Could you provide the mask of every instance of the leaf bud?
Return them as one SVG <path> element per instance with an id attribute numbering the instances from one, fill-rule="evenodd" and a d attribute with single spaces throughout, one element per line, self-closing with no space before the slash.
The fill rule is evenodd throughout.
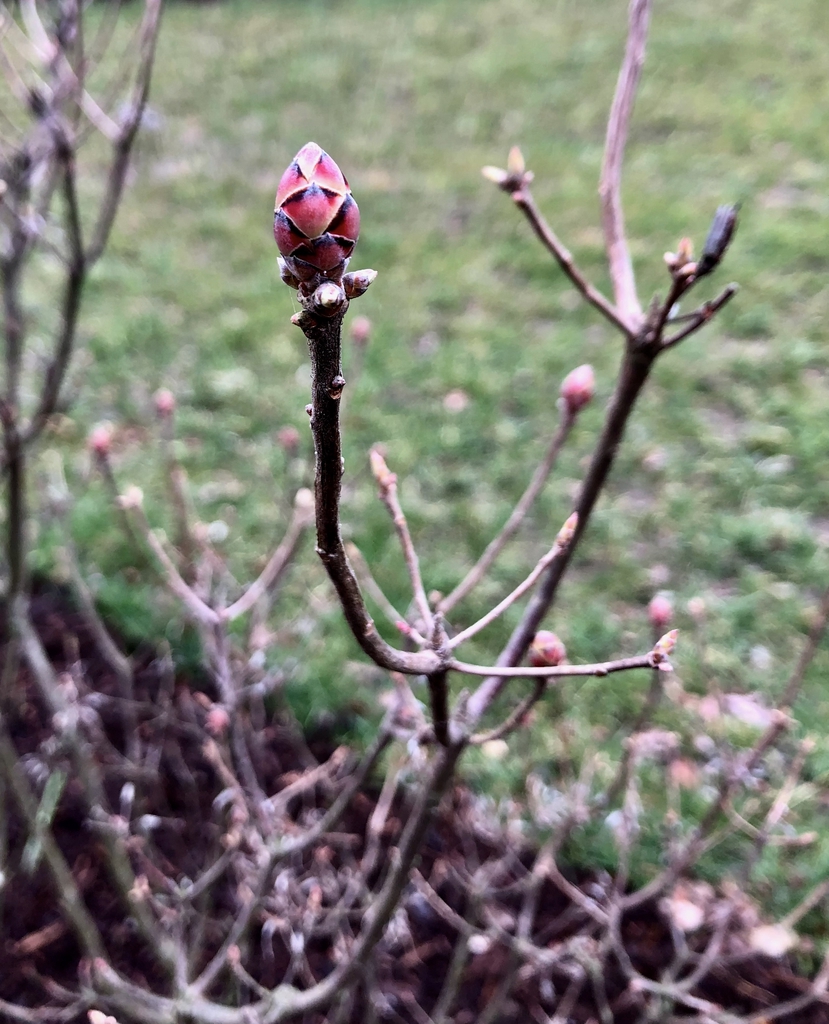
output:
<path id="1" fill-rule="evenodd" d="M 99 458 L 106 458 L 110 454 L 113 434 L 111 426 L 107 424 L 99 424 L 90 432 L 87 443 L 90 451 Z"/>
<path id="2" fill-rule="evenodd" d="M 595 391 L 595 378 L 592 366 L 588 364 L 582 364 L 570 372 L 564 379 L 560 388 L 560 395 L 570 415 L 575 415 L 593 399 Z"/>
<path id="3" fill-rule="evenodd" d="M 540 630 L 535 636 L 529 650 L 529 662 L 534 667 L 555 667 L 561 664 L 566 657 L 566 647 L 556 634 L 548 630 Z"/>
<path id="4" fill-rule="evenodd" d="M 699 278 L 713 271 L 722 259 L 732 239 L 736 229 L 738 208 L 736 205 L 722 205 L 717 208 L 706 239 L 702 255 L 697 265 L 696 277 Z"/>

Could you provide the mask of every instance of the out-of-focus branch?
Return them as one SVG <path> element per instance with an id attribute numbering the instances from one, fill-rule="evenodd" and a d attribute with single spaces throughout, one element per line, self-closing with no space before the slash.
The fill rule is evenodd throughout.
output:
<path id="1" fill-rule="evenodd" d="M 214 628 L 221 623 L 221 614 L 202 600 L 183 578 L 149 523 L 143 510 L 141 496 L 137 489 L 131 487 L 121 496 L 120 504 L 127 514 L 137 532 L 144 540 L 159 563 L 163 578 L 169 588 L 181 601 L 196 621 L 205 626 Z"/>
<path id="2" fill-rule="evenodd" d="M 818 611 L 809 633 L 807 641 L 789 678 L 778 703 L 782 709 L 791 708 L 798 696 L 805 676 L 815 656 L 826 631 L 827 624 L 829 620 L 829 587 L 822 596 Z"/>
<path id="3" fill-rule="evenodd" d="M 273 588 L 290 565 L 303 536 L 313 519 L 313 508 L 304 503 L 298 503 L 295 507 L 284 538 L 274 551 L 260 575 L 237 601 L 221 611 L 220 615 L 223 621 L 231 622 L 253 608 L 255 604 Z"/>
<path id="4" fill-rule="evenodd" d="M 536 469 L 530 482 L 500 532 L 489 544 L 471 570 L 449 595 L 438 603 L 437 610 L 445 615 L 478 585 L 509 541 L 515 534 L 543 488 L 571 431 L 577 416 L 567 403 L 563 401 L 558 427 L 540 464 Z"/>
<path id="5" fill-rule="evenodd" d="M 611 277 L 614 289 L 616 307 L 629 333 L 636 333 L 641 327 L 643 316 L 639 301 L 626 237 L 621 196 L 622 168 L 628 129 L 644 60 L 651 5 L 651 0 L 630 0 L 627 44 L 609 117 L 599 189 L 601 202 L 603 227 Z"/>
<path id="6" fill-rule="evenodd" d="M 37 802 L 22 771 L 18 756 L 8 732 L 4 718 L 0 714 L 0 764 L 27 824 L 30 836 L 37 839 L 53 880 L 58 901 L 72 926 L 85 955 L 92 957 L 104 957 L 104 945 L 96 924 L 88 911 L 69 867 L 48 826 L 44 828 L 39 821 Z"/>
<path id="7" fill-rule="evenodd" d="M 573 540 L 578 522 L 577 515 L 570 516 L 561 529 L 552 548 L 541 558 L 528 576 L 506 597 L 479 620 L 457 634 L 448 643 L 449 648 L 453 649 L 472 637 L 494 621 L 534 586 L 544 571 L 560 553 Z"/>
<path id="8" fill-rule="evenodd" d="M 114 152 L 102 203 L 86 254 L 87 263 L 90 267 L 98 260 L 107 243 L 121 199 L 134 141 L 141 123 L 148 97 L 163 0 L 146 0 L 140 35 L 140 53 L 132 96 L 129 102 L 126 115 L 114 143 Z"/>
<path id="9" fill-rule="evenodd" d="M 702 851 L 726 803 L 731 797 L 739 784 L 740 772 L 725 771 L 716 795 L 712 800 L 707 811 L 685 842 L 682 850 L 673 858 L 668 866 L 642 888 L 622 898 L 622 910 L 627 912 L 645 904 L 671 887 L 680 876 Z M 744 773 L 750 772 L 760 763 L 760 759 L 790 725 L 790 719 L 780 711 L 773 713 L 771 722 L 744 759 L 742 768 Z"/>
<path id="10" fill-rule="evenodd" d="M 649 654 L 599 663 L 583 665 L 563 665 L 547 667 L 532 667 L 486 666 L 471 664 L 453 659 L 448 667 L 465 674 L 479 676 L 494 677 L 500 680 L 507 680 L 513 678 L 541 678 L 587 676 L 603 677 L 615 672 L 654 667 L 653 654 Z"/>

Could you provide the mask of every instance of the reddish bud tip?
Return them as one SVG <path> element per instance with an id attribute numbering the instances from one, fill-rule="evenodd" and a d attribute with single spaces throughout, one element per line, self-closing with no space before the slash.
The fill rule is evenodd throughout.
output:
<path id="1" fill-rule="evenodd" d="M 226 709 L 218 705 L 214 705 L 209 711 L 206 717 L 205 723 L 205 727 L 210 734 L 215 737 L 222 736 L 228 729 L 230 722 L 229 714 Z"/>
<path id="2" fill-rule="evenodd" d="M 350 330 L 351 338 L 355 345 L 361 346 L 365 346 L 369 340 L 372 328 L 372 322 L 368 317 L 362 316 L 357 316 L 351 321 Z"/>
<path id="3" fill-rule="evenodd" d="M 674 610 L 671 600 L 667 596 L 660 594 L 656 594 L 651 600 L 648 607 L 648 613 L 651 624 L 657 629 L 664 629 L 673 618 Z"/>
<path id="4" fill-rule="evenodd" d="M 276 435 L 276 439 L 278 444 L 287 454 L 292 455 L 297 451 L 301 440 L 299 431 L 295 426 L 289 425 L 279 429 Z"/>
<path id="5" fill-rule="evenodd" d="M 154 396 L 154 401 L 157 414 L 162 417 L 170 416 L 175 411 L 176 401 L 174 394 L 169 389 L 163 388 L 157 391 Z"/>
<path id="6" fill-rule="evenodd" d="M 333 159 L 316 144 L 311 142 L 302 147 L 280 180 L 275 202 L 274 235 L 281 254 L 285 258 L 289 284 L 294 280 L 311 283 L 321 275 L 339 281 L 359 235 L 359 210 L 352 196 L 346 179 Z"/>
<path id="7" fill-rule="evenodd" d="M 108 456 L 111 450 L 112 438 L 112 430 L 107 424 L 101 424 L 93 428 L 88 438 L 88 446 L 91 452 L 102 459 Z"/>
<path id="8" fill-rule="evenodd" d="M 571 544 L 578 526 L 579 517 L 577 512 L 573 512 L 564 523 L 558 533 L 556 539 L 556 545 L 560 548 L 565 548 Z"/>
<path id="9" fill-rule="evenodd" d="M 591 401 L 595 392 L 595 378 L 593 368 L 588 364 L 584 364 L 572 370 L 561 383 L 560 394 L 570 414 L 575 414 Z"/>
<path id="10" fill-rule="evenodd" d="M 673 629 L 662 636 L 655 645 L 651 653 L 651 660 L 654 665 L 659 665 L 667 663 L 676 646 L 679 630 Z"/>
<path id="11" fill-rule="evenodd" d="M 536 635 L 529 649 L 529 662 L 534 667 L 554 667 L 560 665 L 566 657 L 566 650 L 565 646 L 555 633 L 547 630 L 541 630 Z"/>
<path id="12" fill-rule="evenodd" d="M 382 454 L 378 449 L 374 448 L 370 452 L 370 461 L 371 471 L 381 488 L 387 488 L 395 484 L 397 479 L 395 474 L 390 471 Z"/>

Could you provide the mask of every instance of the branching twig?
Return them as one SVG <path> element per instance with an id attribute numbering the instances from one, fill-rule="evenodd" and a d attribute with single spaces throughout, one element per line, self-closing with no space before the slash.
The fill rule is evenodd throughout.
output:
<path id="1" fill-rule="evenodd" d="M 561 417 L 556 431 L 540 464 L 536 469 L 530 482 L 501 530 L 486 548 L 477 562 L 450 594 L 438 603 L 437 610 L 446 615 L 479 584 L 508 542 L 515 534 L 543 488 L 572 429 L 576 416 L 566 403 L 562 403 Z"/>

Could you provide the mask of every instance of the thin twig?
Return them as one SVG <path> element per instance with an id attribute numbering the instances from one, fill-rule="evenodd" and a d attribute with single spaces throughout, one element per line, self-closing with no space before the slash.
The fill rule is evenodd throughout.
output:
<path id="1" fill-rule="evenodd" d="M 122 498 L 120 505 L 127 511 L 129 518 L 152 551 L 160 566 L 163 579 L 169 588 L 182 602 L 195 619 L 204 626 L 214 628 L 222 623 L 220 614 L 201 599 L 183 578 L 148 521 L 139 500 L 132 501 L 127 493 L 126 500 Z"/>
<path id="2" fill-rule="evenodd" d="M 586 300 L 605 316 L 607 320 L 628 337 L 635 335 L 636 325 L 628 321 L 622 313 L 597 289 L 586 279 L 576 266 L 571 253 L 560 241 L 535 204 L 527 182 L 523 184 L 519 189 L 512 193 L 512 198 L 518 208 L 524 213 L 539 239 L 554 257 L 573 284 Z"/>
<path id="3" fill-rule="evenodd" d="M 690 314 L 686 326 L 663 341 L 663 349 L 671 348 L 701 328 L 735 296 L 739 290 L 737 284 L 730 284 L 718 297 L 705 303 L 697 310 Z"/>
<path id="4" fill-rule="evenodd" d="M 418 557 L 409 530 L 407 521 L 398 497 L 396 474 L 389 471 L 382 455 L 374 448 L 371 453 L 372 469 L 379 485 L 380 499 L 387 508 L 391 516 L 402 548 L 415 602 L 421 621 L 422 632 L 430 633 L 433 626 L 433 614 L 427 598 L 421 576 Z"/>
<path id="5" fill-rule="evenodd" d="M 630 0 L 627 43 L 609 117 L 599 189 L 602 211 L 602 220 L 610 274 L 614 289 L 616 307 L 630 334 L 640 329 L 643 318 L 636 287 L 625 231 L 621 194 L 622 168 L 628 129 L 645 55 L 651 0 Z"/>
<path id="6" fill-rule="evenodd" d="M 470 738 L 470 745 L 481 745 L 490 741 L 502 738 L 523 725 L 530 710 L 543 696 L 547 690 L 548 680 L 547 676 L 536 679 L 533 691 L 523 699 L 503 721 L 496 727 L 488 731 L 475 734 Z"/>
<path id="7" fill-rule="evenodd" d="M 114 147 L 114 153 L 98 217 L 86 255 L 87 265 L 92 266 L 103 252 L 108 240 L 121 199 L 133 146 L 147 102 L 162 7 L 162 0 L 145 0 L 144 12 L 140 36 L 140 54 L 133 92 L 128 108 L 128 113 L 118 132 Z M 88 117 L 90 112 L 85 108 Z"/>
<path id="8" fill-rule="evenodd" d="M 501 530 L 486 548 L 474 566 L 448 596 L 438 603 L 437 610 L 445 615 L 478 585 L 509 541 L 515 534 L 543 488 L 572 429 L 577 417 L 567 403 L 562 403 L 561 415 L 557 429 L 540 464 L 536 469 L 530 482 Z"/>
<path id="9" fill-rule="evenodd" d="M 313 510 L 305 507 L 295 507 L 284 538 L 274 551 L 262 572 L 239 599 L 219 614 L 224 622 L 231 622 L 251 609 L 267 592 L 273 588 L 290 565 L 297 550 L 300 540 L 313 520 Z"/>
<path id="10" fill-rule="evenodd" d="M 476 622 L 458 633 L 448 641 L 449 648 L 454 649 L 488 626 L 499 617 L 534 586 L 544 571 L 552 562 L 562 549 L 563 545 L 557 541 L 552 547 L 539 561 L 527 577 L 505 598 Z"/>
<path id="11" fill-rule="evenodd" d="M 583 665 L 561 665 L 553 667 L 531 667 L 485 666 L 468 663 L 452 659 L 449 668 L 470 675 L 492 677 L 500 679 L 521 678 L 552 678 L 580 676 L 597 676 L 602 677 L 615 672 L 647 668 L 653 668 L 653 652 L 648 654 L 599 663 Z"/>

